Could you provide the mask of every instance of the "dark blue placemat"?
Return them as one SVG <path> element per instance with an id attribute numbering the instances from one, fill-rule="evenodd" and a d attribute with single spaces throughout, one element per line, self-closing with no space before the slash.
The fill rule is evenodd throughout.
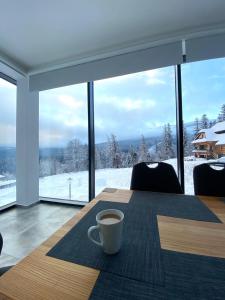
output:
<path id="1" fill-rule="evenodd" d="M 134 209 L 144 207 L 148 207 L 150 210 L 152 207 L 157 214 L 179 218 L 190 219 L 194 220 L 210 222 L 221 223 L 217 216 L 196 196 L 191 196 L 174 194 L 160 193 L 149 192 L 141 191 L 134 191 L 131 197 L 129 204 L 130 206 L 134 206 Z"/>
<path id="2" fill-rule="evenodd" d="M 77 225 L 73 228 L 46 254 L 55 258 L 79 264 L 133 279 L 147 282 L 151 282 L 159 285 L 164 283 L 163 271 L 161 267 L 160 246 L 156 215 L 152 209 L 142 207 L 135 209 L 126 204 L 104 201 L 100 201 L 83 217 Z M 114 208 L 122 210 L 125 214 L 124 223 L 123 240 L 122 247 L 119 253 L 115 255 L 107 255 L 103 253 L 102 249 L 89 240 L 87 236 L 87 231 L 90 226 L 96 224 L 95 218 L 97 213 L 102 210 L 110 208 Z"/>
<path id="3" fill-rule="evenodd" d="M 101 300 L 99 299 L 110 300 L 114 299 L 119 300 L 145 300 L 150 299 L 159 300 L 163 299 L 172 300 L 204 300 L 221 300 L 225 299 L 225 259 L 176 252 L 164 250 L 162 250 L 162 257 L 165 274 L 165 286 L 159 286 L 122 277 L 109 273 L 101 272 L 98 278 L 95 286 L 90 297 L 90 300 Z"/>
<path id="4" fill-rule="evenodd" d="M 94 268 L 101 270 L 100 275 L 92 292 L 91 299 L 150 299 L 223 299 L 224 289 L 224 260 L 203 256 L 179 253 L 160 249 L 160 243 L 156 218 L 157 214 L 174 217 L 220 223 L 222 222 L 195 196 L 188 196 L 134 191 L 129 204 L 101 201 L 87 213 L 75 227 L 49 251 L 47 255 L 60 259 Z M 100 248 L 88 240 L 87 235 L 88 228 L 96 223 L 95 216 L 101 209 L 116 208 L 121 210 L 125 213 L 124 238 L 121 250 L 117 255 L 111 256 L 104 254 Z M 211 276 L 215 271 L 219 276 Z"/>

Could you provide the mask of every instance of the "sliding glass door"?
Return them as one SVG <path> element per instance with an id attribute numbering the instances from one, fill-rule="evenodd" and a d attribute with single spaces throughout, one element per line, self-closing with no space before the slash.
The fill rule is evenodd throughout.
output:
<path id="1" fill-rule="evenodd" d="M 16 85 L 13 84 L 1 78 L 0 79 L 0 99 L 1 103 L 0 116 L 0 208 L 5 206 L 16 201 Z"/>
<path id="2" fill-rule="evenodd" d="M 190 63 L 182 65 L 183 106 L 184 128 L 185 129 L 184 133 L 185 137 L 184 142 L 185 188 L 186 194 L 194 194 L 193 179 L 193 168 L 197 165 L 207 162 L 225 162 L 225 58 L 222 58 Z"/>
<path id="3" fill-rule="evenodd" d="M 160 69 L 148 71 L 96 81 L 94 85 L 95 129 L 95 154 L 96 171 L 95 175 L 96 179 L 95 186 L 97 195 L 104 187 L 125 188 L 130 188 L 131 173 L 133 165 L 139 162 L 164 161 L 173 165 L 177 171 L 176 136 L 176 115 L 175 92 L 175 80 L 174 67 L 169 67 Z"/>
<path id="4" fill-rule="evenodd" d="M 51 198 L 56 198 L 71 201 L 77 200 L 80 201 L 88 201 L 88 126 L 87 103 L 87 83 L 76 85 L 40 92 L 39 106 L 40 132 L 39 139 L 40 147 L 39 164 L 40 168 L 39 193 L 40 197 Z"/>

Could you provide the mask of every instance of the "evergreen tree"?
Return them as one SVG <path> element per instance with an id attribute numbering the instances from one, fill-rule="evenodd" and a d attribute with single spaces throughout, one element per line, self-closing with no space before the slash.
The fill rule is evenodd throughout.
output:
<path id="1" fill-rule="evenodd" d="M 131 145 L 130 145 L 127 158 L 127 167 L 133 167 L 138 161 L 138 155 L 136 149 Z"/>
<path id="2" fill-rule="evenodd" d="M 221 108 L 221 114 L 224 122 L 225 120 L 225 104 L 223 104 Z"/>
<path id="3" fill-rule="evenodd" d="M 99 150 L 97 146 L 95 146 L 95 168 L 97 169 L 101 169 L 102 167 L 101 153 L 100 148 Z"/>
<path id="4" fill-rule="evenodd" d="M 220 112 L 217 118 L 217 122 L 222 122 L 223 120 L 223 116 L 221 114 Z"/>
<path id="5" fill-rule="evenodd" d="M 87 168 L 88 160 L 88 156 L 87 154 L 88 150 L 87 145 L 81 145 L 79 139 L 74 139 L 70 141 L 69 142 L 65 150 L 65 156 L 66 168 L 67 172 L 76 172 L 84 170 L 88 169 Z"/>
<path id="6" fill-rule="evenodd" d="M 215 125 L 215 121 L 209 121 L 209 128 L 213 127 Z"/>
<path id="7" fill-rule="evenodd" d="M 183 129 L 183 138 L 184 152 L 184 156 L 188 156 L 192 154 L 193 147 L 191 143 L 191 135 L 188 135 L 187 130 L 184 124 Z"/>
<path id="8" fill-rule="evenodd" d="M 162 148 L 163 159 L 167 159 L 175 157 L 174 156 L 173 144 L 172 139 L 172 132 L 169 122 L 168 124 L 164 126 L 164 130 Z"/>
<path id="9" fill-rule="evenodd" d="M 161 142 L 156 139 L 155 142 L 155 149 L 152 159 L 158 161 L 159 159 L 159 161 L 161 160 L 163 155 L 162 150 Z"/>
<path id="10" fill-rule="evenodd" d="M 195 118 L 194 125 L 194 135 L 196 136 L 200 129 L 199 119 L 197 118 Z"/>
<path id="11" fill-rule="evenodd" d="M 108 161 L 110 169 L 111 168 L 120 168 L 122 164 L 121 161 L 121 154 L 118 143 L 114 134 L 111 134 L 111 136 L 108 140 L 108 153 L 109 161 Z"/>
<path id="12" fill-rule="evenodd" d="M 207 129 L 209 126 L 209 121 L 206 114 L 203 114 L 201 120 L 201 129 Z"/>
<path id="13" fill-rule="evenodd" d="M 183 127 L 183 140 L 184 154 L 185 156 L 189 155 L 188 150 L 189 143 L 187 133 L 186 127 L 184 125 Z"/>
<path id="14" fill-rule="evenodd" d="M 225 121 L 225 105 L 224 103 L 221 107 L 220 114 L 219 112 L 218 118 L 218 122 Z"/>
<path id="15" fill-rule="evenodd" d="M 148 151 L 146 143 L 144 136 L 143 134 L 141 137 L 141 142 L 139 150 L 139 162 L 143 162 L 144 161 L 145 163 L 148 159 Z"/>

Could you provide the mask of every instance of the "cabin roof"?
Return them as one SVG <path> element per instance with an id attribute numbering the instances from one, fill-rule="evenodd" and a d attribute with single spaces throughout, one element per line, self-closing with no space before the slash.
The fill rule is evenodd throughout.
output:
<path id="1" fill-rule="evenodd" d="M 205 133 L 205 137 L 204 138 L 196 139 L 191 143 L 194 144 L 195 144 L 207 142 L 216 142 L 216 145 L 225 145 L 225 133 L 220 133 L 218 132 L 225 131 L 225 121 L 224 121 L 216 124 L 210 128 L 205 129 L 201 129 L 198 133 Z"/>

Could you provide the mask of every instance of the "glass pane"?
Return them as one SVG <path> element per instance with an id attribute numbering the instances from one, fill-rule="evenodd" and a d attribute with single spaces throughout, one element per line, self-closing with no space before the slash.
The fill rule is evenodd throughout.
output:
<path id="1" fill-rule="evenodd" d="M 95 129 L 96 151 L 96 195 L 105 187 L 124 188 L 129 189 L 131 176 L 132 166 L 138 162 L 145 161 L 165 161 L 173 165 L 177 171 L 176 148 L 176 117 L 174 73 L 174 67 L 153 70 L 102 80 L 95 82 Z"/>
<path id="2" fill-rule="evenodd" d="M 0 78 L 0 97 L 1 101 L 0 120 L 0 207 L 16 201 L 16 86 L 12 84 L 7 81 Z"/>
<path id="3" fill-rule="evenodd" d="M 39 107 L 40 115 L 40 134 L 39 138 L 40 144 L 40 155 L 39 164 L 40 168 L 39 193 L 40 197 L 56 198 L 70 200 L 88 201 L 88 128 L 87 105 L 87 84 L 76 85 L 44 91 L 40 93 Z"/>
<path id="4" fill-rule="evenodd" d="M 193 179 L 193 170 L 194 166 L 207 162 L 216 162 L 217 160 L 225 162 L 225 58 L 220 59 L 216 59 L 191 63 L 182 65 L 183 106 L 184 125 L 186 134 L 185 143 L 185 190 L 187 194 L 194 194 Z"/>

